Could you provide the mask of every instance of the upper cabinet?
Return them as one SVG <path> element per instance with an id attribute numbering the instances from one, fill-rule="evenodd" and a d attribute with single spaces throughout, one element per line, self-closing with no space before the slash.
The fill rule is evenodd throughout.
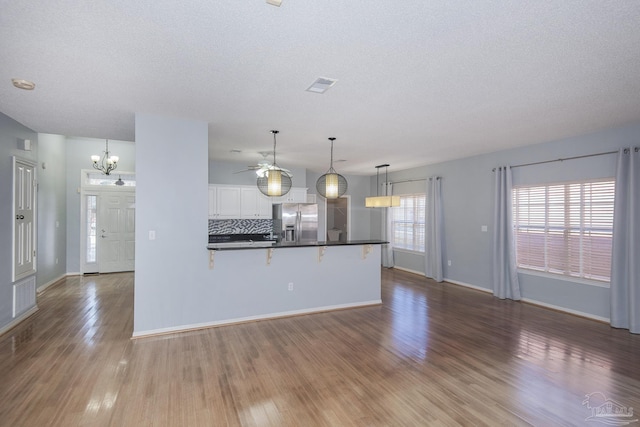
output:
<path id="1" fill-rule="evenodd" d="M 272 219 L 272 203 L 270 198 L 264 195 L 255 187 L 241 187 L 241 202 L 240 217 L 247 219 Z"/>
<path id="2" fill-rule="evenodd" d="M 241 212 L 241 191 L 240 187 L 225 186 L 209 185 L 209 219 L 227 219 L 240 218 Z"/>
<path id="3" fill-rule="evenodd" d="M 291 188 L 289 192 L 285 195 L 281 197 L 276 197 L 272 198 L 272 204 L 281 203 L 307 203 L 307 188 Z"/>
<path id="4" fill-rule="evenodd" d="M 209 184 L 209 219 L 272 219 L 272 204 L 277 203 L 303 203 L 307 201 L 307 188 L 292 188 L 285 196 L 272 198 L 264 195 L 254 186 L 238 186 Z"/>

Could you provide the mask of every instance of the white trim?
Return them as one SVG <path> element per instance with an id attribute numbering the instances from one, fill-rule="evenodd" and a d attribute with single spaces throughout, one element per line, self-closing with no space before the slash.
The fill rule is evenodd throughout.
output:
<path id="1" fill-rule="evenodd" d="M 610 319 L 608 318 L 595 315 L 588 313 L 583 312 L 576 310 L 574 310 L 559 306 L 542 302 L 527 298 L 522 298 L 521 302 L 522 301 L 534 305 L 539 306 L 574 315 L 587 318 L 593 320 L 602 321 L 600 322 L 610 323 Z"/>
<path id="2" fill-rule="evenodd" d="M 405 253 L 412 254 L 424 257 L 425 255 L 425 251 L 410 250 L 410 249 L 403 248 L 393 247 L 393 251 L 401 252 Z"/>
<path id="3" fill-rule="evenodd" d="M 16 326 L 23 321 L 38 311 L 38 306 L 36 305 L 31 308 L 23 313 L 18 317 L 14 319 L 9 323 L 0 329 L 0 336 Z"/>
<path id="4" fill-rule="evenodd" d="M 244 323 L 262 320 L 267 320 L 285 317 L 289 317 L 330 311 L 369 306 L 382 304 L 382 300 L 374 300 L 355 303 L 351 303 L 297 310 L 261 315 L 251 316 L 240 318 L 186 325 L 175 327 L 157 329 L 144 331 L 134 332 L 132 336 L 133 339 L 174 333 L 191 331 L 201 329 Z"/>
<path id="5" fill-rule="evenodd" d="M 560 306 L 554 305 L 528 298 L 523 298 L 519 301 L 538 306 L 573 315 L 607 323 L 610 323 L 610 319 L 603 317 L 575 310 Z M 443 279 L 447 282 L 481 291 L 488 293 L 493 293 L 493 291 L 489 289 L 466 283 L 462 282 L 455 281 L 448 279 Z"/>
<path id="6" fill-rule="evenodd" d="M 44 291 L 50 286 L 57 282 L 62 280 L 68 276 L 70 275 L 68 274 L 64 274 L 54 279 L 36 288 L 36 293 L 39 294 Z"/>
<path id="7" fill-rule="evenodd" d="M 519 267 L 517 270 L 518 274 L 522 274 L 547 278 L 562 281 L 583 284 L 598 287 L 609 289 L 610 287 L 610 282 L 597 281 L 558 273 L 552 273 L 534 270 L 526 269 Z"/>
<path id="8" fill-rule="evenodd" d="M 444 281 L 450 283 L 461 286 L 488 293 L 493 293 L 493 291 L 492 290 L 487 288 L 474 285 L 463 282 L 452 280 L 453 279 L 444 278 Z"/>
<path id="9" fill-rule="evenodd" d="M 424 272 L 421 272 L 406 268 L 397 266 L 394 266 L 393 269 L 404 271 L 415 274 L 420 275 L 424 277 L 426 277 Z"/>

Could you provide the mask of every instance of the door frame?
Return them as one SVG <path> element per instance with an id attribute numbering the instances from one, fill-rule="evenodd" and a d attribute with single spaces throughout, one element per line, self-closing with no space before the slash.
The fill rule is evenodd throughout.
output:
<path id="1" fill-rule="evenodd" d="M 347 239 L 350 240 L 352 239 L 352 230 L 351 223 L 352 225 L 351 202 L 351 196 L 347 194 L 339 197 L 339 199 L 346 199 L 347 209 Z M 324 202 L 324 236 L 323 241 L 328 239 L 327 231 L 328 233 L 328 223 L 327 218 L 328 212 L 327 199 L 323 198 Z"/>
<path id="2" fill-rule="evenodd" d="M 12 220 L 15 220 L 16 214 L 16 184 L 15 180 L 16 174 L 16 168 L 19 163 L 33 168 L 32 189 L 32 198 L 31 202 L 33 207 L 32 211 L 33 215 L 32 222 L 33 226 L 31 243 L 32 247 L 32 260 L 33 266 L 30 271 L 16 274 L 16 227 L 14 222 L 12 226 L 12 272 L 11 276 L 12 282 L 14 282 L 37 273 L 37 185 L 37 162 L 17 156 L 12 156 L 12 208 Z"/>
<path id="3" fill-rule="evenodd" d="M 119 186 L 91 185 L 87 183 L 87 178 L 88 174 L 93 174 L 96 170 L 88 169 L 84 169 L 80 171 L 80 180 L 81 184 L 80 189 L 80 199 L 81 211 L 80 220 L 81 224 L 80 229 L 80 274 L 86 274 L 97 273 L 100 271 L 99 266 L 99 254 L 96 252 L 96 261 L 93 263 L 86 262 L 87 240 L 86 224 L 87 220 L 87 215 L 86 196 L 94 196 L 99 197 L 97 201 L 99 204 L 102 193 L 111 192 L 135 193 L 135 186 Z M 118 172 L 111 175 L 122 175 L 135 176 L 135 172 Z M 96 251 L 98 251 L 98 245 L 96 245 Z M 96 210 L 99 211 L 98 205 Z"/>

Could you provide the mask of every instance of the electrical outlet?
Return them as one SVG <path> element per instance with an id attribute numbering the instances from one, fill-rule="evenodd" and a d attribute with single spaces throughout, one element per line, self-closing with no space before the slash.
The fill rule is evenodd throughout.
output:
<path id="1" fill-rule="evenodd" d="M 448 260 L 448 266 L 451 266 L 452 264 L 451 260 Z"/>
<path id="2" fill-rule="evenodd" d="M 293 282 L 289 282 L 288 285 L 288 289 L 289 291 L 293 291 Z"/>

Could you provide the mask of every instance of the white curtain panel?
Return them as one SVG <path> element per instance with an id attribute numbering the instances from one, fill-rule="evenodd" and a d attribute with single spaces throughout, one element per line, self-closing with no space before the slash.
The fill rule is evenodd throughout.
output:
<path id="1" fill-rule="evenodd" d="M 382 208 L 382 235 L 384 240 L 391 242 L 392 240 L 392 219 L 391 208 Z M 390 244 L 382 245 L 382 266 L 388 268 L 394 267 L 394 261 L 393 246 Z M 383 183 L 383 195 L 392 195 L 392 183 Z"/>
<path id="2" fill-rule="evenodd" d="M 439 282 L 443 281 L 442 243 L 444 234 L 442 208 L 441 185 L 441 177 L 434 176 L 428 179 L 426 185 L 427 205 L 425 211 L 426 218 L 425 253 L 425 275 Z"/>
<path id="3" fill-rule="evenodd" d="M 612 263 L 611 282 L 611 310 L 610 321 L 612 327 L 628 329 L 631 333 L 640 334 L 640 158 L 639 147 L 621 150 L 618 155 L 616 174 L 614 212 Z"/>
<path id="4" fill-rule="evenodd" d="M 521 300 L 521 292 L 517 273 L 515 243 L 513 236 L 512 197 L 512 177 L 511 168 L 507 166 L 495 169 L 494 189 L 495 193 L 494 201 L 493 251 L 492 255 L 493 295 L 501 299 Z"/>

